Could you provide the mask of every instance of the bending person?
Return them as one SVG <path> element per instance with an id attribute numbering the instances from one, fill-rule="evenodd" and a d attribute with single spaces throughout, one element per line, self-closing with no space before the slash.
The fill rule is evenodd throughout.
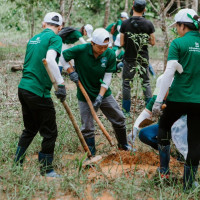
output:
<path id="1" fill-rule="evenodd" d="M 106 30 L 102 28 L 98 28 L 93 32 L 91 44 L 87 43 L 87 44 L 78 45 L 72 48 L 66 50 L 62 53 L 63 55 L 61 62 L 63 63 L 64 69 L 67 69 L 71 80 L 76 83 L 80 80 L 82 84 L 89 96 L 91 100 L 96 111 L 100 109 L 111 123 L 115 132 L 116 137 L 118 142 L 118 147 L 123 150 L 131 150 L 131 147 L 127 144 L 126 129 L 125 117 L 122 111 L 116 101 L 111 94 L 111 89 L 109 88 L 110 82 L 111 84 L 112 73 L 116 71 L 116 57 L 114 51 L 108 48 L 109 40 L 109 34 Z M 81 130 L 87 144 L 92 154 L 94 156 L 96 152 L 95 143 L 95 130 L 93 117 L 91 113 L 90 109 L 80 89 L 77 87 L 77 95 L 81 118 L 82 125 Z M 66 62 L 70 62 L 69 61 L 74 58 L 76 71 L 72 67 L 68 68 Z"/>

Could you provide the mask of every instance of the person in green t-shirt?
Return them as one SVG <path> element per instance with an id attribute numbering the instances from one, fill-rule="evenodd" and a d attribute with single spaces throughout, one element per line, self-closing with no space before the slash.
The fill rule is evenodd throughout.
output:
<path id="1" fill-rule="evenodd" d="M 66 27 L 62 29 L 59 33 L 59 35 L 62 39 L 63 43 L 62 47 L 62 51 L 63 51 L 75 45 L 72 45 L 78 41 L 83 44 L 87 43 L 83 37 L 84 36 L 88 36 L 88 40 L 86 41 L 91 41 L 91 37 L 93 30 L 93 26 L 89 24 L 86 24 L 80 28 L 80 30 L 70 27 Z M 62 66 L 60 60 L 59 63 L 59 67 L 61 73 L 63 68 Z M 74 64 L 74 62 L 72 59 L 71 63 Z"/>
<path id="2" fill-rule="evenodd" d="M 199 87 L 200 77 L 200 69 L 199 65 L 200 61 L 200 48 L 199 17 L 195 11 L 191 9 L 181 9 L 175 16 L 175 22 L 177 31 L 180 37 L 172 41 L 169 51 L 167 66 L 162 79 L 161 88 L 153 107 L 152 112 L 154 116 L 158 116 L 162 114 L 161 109 L 161 105 L 164 97 L 168 89 L 170 82 L 174 76 L 174 80 L 170 89 L 166 104 L 167 106 L 160 119 L 158 134 L 158 146 L 160 158 L 160 174 L 169 175 L 170 147 L 170 141 L 171 137 L 170 132 L 171 127 L 175 121 L 183 115 L 187 115 L 188 137 L 188 152 L 184 168 L 183 185 L 185 190 L 192 188 L 194 181 L 196 172 L 197 172 L 200 159 L 200 135 L 199 131 L 200 113 L 200 91 Z"/>
<path id="3" fill-rule="evenodd" d="M 115 41 L 117 36 L 119 33 L 120 28 L 123 21 L 129 18 L 127 13 L 126 12 L 122 12 L 120 15 L 120 19 L 118 19 L 116 23 L 112 23 L 107 26 L 106 29 L 112 36 L 112 40 Z"/>
<path id="4" fill-rule="evenodd" d="M 63 58 L 61 55 L 61 62 L 64 68 L 69 73 L 70 79 L 77 84 L 79 79 L 88 94 L 91 100 L 96 111 L 100 108 L 101 110 L 111 123 L 114 129 L 118 143 L 119 148 L 125 150 L 129 150 L 132 148 L 127 144 L 126 131 L 126 127 L 125 118 L 119 106 L 116 101 L 111 94 L 111 90 L 109 87 L 112 77 L 112 73 L 116 71 L 116 57 L 114 51 L 108 48 L 109 40 L 109 34 L 106 30 L 102 28 L 98 28 L 93 32 L 91 44 L 86 44 L 78 45 L 72 48 L 66 50 L 62 52 Z M 84 97 L 79 88 L 77 88 L 77 96 L 80 110 L 81 118 L 82 125 L 81 130 L 87 144 L 92 154 L 95 155 L 95 139 L 93 118 L 91 112 L 87 103 Z M 76 71 L 74 71 L 72 67 L 68 68 L 67 62 L 69 61 L 74 58 Z"/>
<path id="5" fill-rule="evenodd" d="M 66 96 L 66 91 L 63 78 L 60 74 L 57 62 L 61 53 L 62 41 L 58 34 L 62 27 L 62 18 L 60 14 L 53 12 L 49 13 L 47 13 L 42 24 L 44 30 L 30 39 L 27 45 L 22 78 L 18 87 L 18 95 L 22 108 L 23 120 L 25 129 L 24 129 L 19 141 L 14 161 L 16 165 L 22 166 L 27 148 L 28 148 L 38 131 L 43 138 L 41 151 L 39 153 L 38 158 L 41 165 L 40 171 L 41 175 L 49 177 L 61 177 L 54 170 L 52 165 L 55 143 L 57 136 L 57 129 L 55 111 L 53 103 L 50 95 L 50 91 L 52 87 L 52 83 L 41 59 L 46 58 L 49 67 L 58 85 L 58 91 L 54 94 L 62 101 L 64 101 Z"/>

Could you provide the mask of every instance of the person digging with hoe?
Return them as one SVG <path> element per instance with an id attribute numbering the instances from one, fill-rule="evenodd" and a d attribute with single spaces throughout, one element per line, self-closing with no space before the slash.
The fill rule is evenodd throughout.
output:
<path id="1" fill-rule="evenodd" d="M 153 115 L 157 116 L 161 115 L 158 132 L 158 147 L 160 158 L 160 166 L 159 171 L 162 176 L 169 176 L 170 146 L 170 141 L 171 137 L 170 130 L 173 123 L 183 115 L 187 115 L 188 139 L 188 152 L 184 168 L 183 182 L 184 192 L 194 187 L 195 185 L 195 176 L 197 172 L 200 158 L 200 131 L 199 127 L 200 117 L 200 91 L 199 87 L 200 77 L 200 34 L 199 32 L 200 18 L 194 10 L 190 9 L 181 9 L 175 16 L 175 23 L 177 31 L 180 36 L 180 38 L 173 40 L 170 46 L 167 65 L 166 69 L 162 78 L 161 86 L 152 110 Z M 169 94 L 167 98 L 166 107 L 162 113 L 161 107 L 165 95 L 173 78 L 174 80 L 169 91 Z"/>
<path id="2" fill-rule="evenodd" d="M 46 58 L 49 67 L 58 85 L 58 91 L 55 92 L 56 96 L 62 101 L 64 101 L 66 97 L 66 91 L 63 78 L 61 77 L 57 62 L 60 55 L 61 54 L 62 40 L 57 34 L 62 29 L 62 18 L 60 14 L 53 12 L 49 12 L 44 18 L 42 25 L 44 30 L 30 39 L 27 45 L 26 53 L 22 78 L 18 87 L 18 95 L 22 108 L 23 120 L 25 129 L 24 129 L 19 141 L 14 161 L 16 165 L 22 166 L 25 156 L 26 151 L 38 131 L 43 138 L 41 151 L 39 153 L 38 158 L 41 165 L 40 171 L 41 175 L 49 177 L 61 177 L 54 170 L 52 165 L 55 143 L 57 136 L 57 129 L 55 111 L 53 103 L 50 95 L 50 91 L 52 87 L 52 84 L 50 79 L 43 64 L 42 59 Z"/>
<path id="3" fill-rule="evenodd" d="M 111 89 L 109 88 L 110 82 L 111 84 L 112 73 L 116 71 L 116 59 L 115 52 L 108 48 L 109 40 L 109 33 L 105 29 L 101 28 L 97 28 L 93 33 L 91 43 L 86 44 L 78 45 L 72 48 L 66 50 L 62 52 L 61 62 L 69 74 L 71 80 L 77 84 L 79 79 L 88 94 L 90 98 L 93 103 L 94 108 L 97 113 L 99 108 L 112 124 L 118 143 L 118 147 L 123 150 L 131 150 L 131 147 L 127 143 L 126 132 L 125 117 L 119 106 L 116 101 L 111 94 Z M 82 125 L 81 130 L 87 144 L 93 156 L 94 156 L 96 152 L 95 143 L 94 124 L 92 115 L 89 107 L 79 87 L 77 87 L 77 95 L 81 118 Z M 73 67 L 68 68 L 68 62 L 74 58 L 76 71 L 74 71 Z"/>

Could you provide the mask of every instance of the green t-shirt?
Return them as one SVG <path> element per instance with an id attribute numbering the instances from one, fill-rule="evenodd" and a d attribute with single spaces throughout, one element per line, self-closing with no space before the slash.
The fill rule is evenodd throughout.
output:
<path id="1" fill-rule="evenodd" d="M 177 60 L 181 64 L 183 68 L 183 72 L 180 74 L 176 71 L 175 73 L 174 80 L 170 88 L 169 93 L 167 100 L 177 102 L 179 102 L 200 103 L 200 90 L 199 86 L 200 80 L 200 33 L 197 31 L 191 31 L 186 33 L 183 37 L 175 39 L 171 44 L 169 51 L 168 57 L 168 61 L 171 60 Z"/>
<path id="2" fill-rule="evenodd" d="M 111 32 L 111 29 L 114 24 L 115 26 L 115 23 L 113 23 L 109 24 L 106 28 L 106 30 L 109 32 Z"/>
<path id="3" fill-rule="evenodd" d="M 78 41 L 80 37 L 84 37 L 83 36 L 80 31 L 76 30 L 72 32 L 71 32 L 63 42 L 65 44 L 73 44 Z"/>
<path id="4" fill-rule="evenodd" d="M 156 102 L 157 95 L 154 95 L 146 106 L 146 110 L 147 109 L 152 112 L 152 108 L 154 104 L 155 100 Z"/>
<path id="5" fill-rule="evenodd" d="M 60 56 L 62 45 L 62 38 L 57 35 L 50 29 L 45 29 L 44 31 L 36 35 L 28 41 L 24 63 L 23 72 L 22 78 L 18 87 L 29 91 L 41 97 L 49 98 L 50 96 L 50 91 L 52 87 L 52 84 L 50 79 L 43 64 L 42 59 L 46 57 L 47 51 L 52 49 L 58 52 L 57 60 L 58 62 L 58 57 Z"/>
<path id="6" fill-rule="evenodd" d="M 113 23 L 107 26 L 106 29 L 108 32 L 111 32 L 111 30 L 114 24 L 115 26 L 115 33 L 114 31 L 113 35 L 115 39 L 116 37 L 119 33 L 117 29 L 117 26 L 120 25 L 121 27 L 122 21 L 120 18 L 116 23 Z"/>
<path id="7" fill-rule="evenodd" d="M 99 93 L 101 86 L 101 79 L 102 81 L 106 72 L 111 73 L 116 71 L 116 57 L 114 51 L 108 48 L 104 53 L 97 58 L 95 58 L 93 54 L 92 45 L 89 43 L 86 44 L 78 45 L 71 48 L 63 51 L 63 55 L 66 61 L 71 61 L 69 60 L 74 59 L 75 63 L 75 67 L 77 72 L 79 76 L 79 78 L 82 84 L 89 96 L 92 102 L 93 101 L 94 101 Z M 77 90 L 77 98 L 81 101 L 86 101 L 79 88 Z M 104 96 L 105 97 L 109 96 L 111 93 L 111 91 L 109 87 Z"/>

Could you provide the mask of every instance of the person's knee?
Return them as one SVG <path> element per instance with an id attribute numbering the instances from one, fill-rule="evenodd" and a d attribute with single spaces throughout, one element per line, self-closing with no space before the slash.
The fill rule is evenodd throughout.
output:
<path id="1" fill-rule="evenodd" d="M 141 129 L 139 133 L 139 137 L 140 141 L 146 144 L 147 142 L 148 140 L 149 142 L 149 138 L 148 135 L 145 130 Z"/>

